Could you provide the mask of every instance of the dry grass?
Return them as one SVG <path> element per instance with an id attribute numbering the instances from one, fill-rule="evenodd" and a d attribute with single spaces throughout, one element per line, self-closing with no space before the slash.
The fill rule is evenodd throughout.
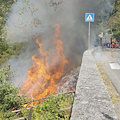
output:
<path id="1" fill-rule="evenodd" d="M 115 109 L 116 112 L 120 120 L 120 96 L 117 92 L 109 77 L 108 77 L 103 68 L 101 63 L 97 63 L 97 66 L 100 72 L 100 73 L 105 85 L 111 99 L 114 105 Z"/>

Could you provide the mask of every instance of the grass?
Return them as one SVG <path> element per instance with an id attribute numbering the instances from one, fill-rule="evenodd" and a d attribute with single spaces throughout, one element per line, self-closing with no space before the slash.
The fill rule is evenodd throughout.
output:
<path id="1" fill-rule="evenodd" d="M 97 66 L 99 70 L 105 85 L 110 96 L 113 103 L 117 102 L 118 100 L 120 103 L 120 96 L 117 92 L 110 79 L 107 75 L 103 69 L 102 65 L 99 63 L 97 63 Z"/>
<path id="2" fill-rule="evenodd" d="M 116 90 L 116 89 L 112 83 L 110 78 L 108 77 L 103 68 L 101 63 L 97 63 L 97 66 L 99 70 L 104 83 L 108 92 L 112 102 L 114 104 L 115 110 L 119 118 L 120 118 L 120 96 Z"/>

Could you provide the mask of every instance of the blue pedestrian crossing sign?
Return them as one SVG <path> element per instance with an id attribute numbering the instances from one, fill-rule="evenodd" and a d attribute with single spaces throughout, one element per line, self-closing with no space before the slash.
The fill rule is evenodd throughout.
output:
<path id="1" fill-rule="evenodd" d="M 94 13 L 86 13 L 85 16 L 85 22 L 94 22 Z"/>

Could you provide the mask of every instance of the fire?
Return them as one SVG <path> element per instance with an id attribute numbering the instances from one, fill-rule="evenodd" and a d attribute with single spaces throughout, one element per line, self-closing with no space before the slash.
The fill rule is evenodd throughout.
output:
<path id="1" fill-rule="evenodd" d="M 62 41 L 60 40 L 58 40 L 58 38 L 60 34 L 60 25 L 58 24 L 57 23 L 56 28 L 54 35 L 54 43 L 56 46 L 56 55 L 52 57 L 51 63 L 49 65 L 49 61 L 50 51 L 43 51 L 42 48 L 42 44 L 38 38 L 37 37 L 36 42 L 39 46 L 39 50 L 40 58 L 36 53 L 33 57 L 32 55 L 33 65 L 28 71 L 28 76 L 26 80 L 24 81 L 23 90 L 24 88 L 24 93 L 28 95 L 28 97 L 32 96 L 33 98 L 38 99 L 42 97 L 45 97 L 49 95 L 54 92 L 55 93 L 57 93 L 57 86 L 59 83 L 59 79 L 64 75 L 64 71 L 65 67 L 68 63 L 68 61 L 65 56 L 63 52 Z"/>

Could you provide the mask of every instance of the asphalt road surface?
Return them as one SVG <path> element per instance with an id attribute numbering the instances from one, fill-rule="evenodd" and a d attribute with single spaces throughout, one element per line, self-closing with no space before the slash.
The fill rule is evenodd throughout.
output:
<path id="1" fill-rule="evenodd" d="M 94 53 L 95 60 L 101 63 L 103 67 L 103 68 L 108 76 L 111 80 L 111 81 L 115 87 L 118 93 L 120 94 L 120 49 L 114 49 L 116 48 L 110 49 L 99 49 L 101 48 L 95 50 L 97 51 Z"/>

